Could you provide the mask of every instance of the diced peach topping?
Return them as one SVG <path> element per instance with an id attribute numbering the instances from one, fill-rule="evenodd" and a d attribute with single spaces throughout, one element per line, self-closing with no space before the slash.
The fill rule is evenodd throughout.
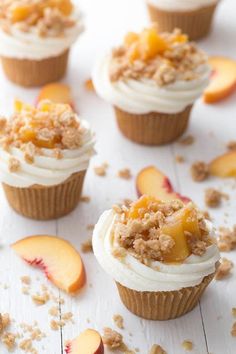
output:
<path id="1" fill-rule="evenodd" d="M 12 23 L 22 22 L 23 21 L 27 20 L 27 18 L 33 14 L 35 15 L 37 19 L 43 17 L 43 13 L 46 7 L 47 8 L 55 8 L 59 10 L 63 15 L 68 16 L 72 13 L 73 9 L 73 5 L 71 1 L 72 0 L 47 0 L 45 1 L 37 4 L 33 3 L 32 4 L 14 5 L 10 7 L 9 16 L 10 19 Z"/>
<path id="2" fill-rule="evenodd" d="M 125 46 L 129 48 L 128 52 L 128 56 L 131 62 L 139 59 L 145 61 L 149 60 L 153 58 L 158 54 L 161 54 L 168 49 L 168 43 L 159 35 L 157 30 L 153 27 L 149 29 L 145 29 L 139 34 L 132 32 L 128 33 L 125 38 L 124 41 Z M 182 37 L 178 40 L 183 40 Z"/>
<path id="3" fill-rule="evenodd" d="M 151 203 L 154 202 L 156 203 L 156 198 L 150 196 L 144 195 L 144 196 L 140 198 L 134 203 L 132 205 L 129 211 L 129 214 L 127 215 L 129 219 L 134 219 L 141 218 L 143 217 L 145 212 L 149 210 Z"/>

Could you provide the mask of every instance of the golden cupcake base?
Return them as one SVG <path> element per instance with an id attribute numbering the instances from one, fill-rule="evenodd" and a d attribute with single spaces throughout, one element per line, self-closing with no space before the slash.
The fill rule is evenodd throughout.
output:
<path id="1" fill-rule="evenodd" d="M 47 220 L 61 217 L 71 212 L 77 205 L 80 199 L 85 175 L 87 171 L 82 171 L 72 175 L 63 183 L 53 186 L 44 186 L 36 185 L 26 188 L 17 188 L 3 183 L 3 187 L 8 201 L 11 207 L 18 213 L 26 217 L 39 220 Z"/>
<path id="2" fill-rule="evenodd" d="M 117 107 L 114 107 L 118 125 L 121 132 L 129 139 L 137 143 L 147 145 L 161 145 L 166 144 L 172 142 L 182 135 L 187 128 L 192 107 L 192 105 L 187 107 L 184 111 L 176 114 L 167 114 L 155 112 L 150 112 L 152 113 L 138 115 L 129 113 L 122 110 Z"/>
<path id="3" fill-rule="evenodd" d="M 66 72 L 68 61 L 69 54 L 69 50 L 68 50 L 58 56 L 49 58 L 41 60 L 32 60 L 20 59 L 4 57 L 1 58 L 3 69 L 5 73 L 9 80 L 19 85 L 26 87 L 32 87 L 41 86 L 51 82 L 60 80 L 64 76 Z"/>
<path id="4" fill-rule="evenodd" d="M 180 12 L 174 12 L 162 10 L 152 5 L 148 4 L 148 8 L 151 20 L 158 23 L 158 27 L 161 32 L 172 32 L 176 28 L 181 29 L 183 33 L 187 34 L 191 40 L 197 40 L 206 36 L 209 32 L 211 27 L 214 14 L 217 4 L 215 4 L 192 11 Z"/>
<path id="5" fill-rule="evenodd" d="M 141 292 L 129 289 L 116 282 L 121 300 L 128 310 L 140 317 L 150 320 L 165 320 L 174 319 L 183 315 L 191 311 L 197 304 L 201 296 L 214 277 L 215 273 L 205 277 L 199 285 L 192 287 L 184 288 L 178 291 L 156 292 Z"/>

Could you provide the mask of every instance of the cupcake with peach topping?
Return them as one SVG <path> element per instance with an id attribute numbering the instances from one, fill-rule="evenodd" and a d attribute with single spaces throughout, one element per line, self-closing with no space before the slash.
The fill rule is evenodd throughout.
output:
<path id="1" fill-rule="evenodd" d="M 178 200 L 174 200 L 170 202 L 164 202 L 148 196 L 144 196 L 128 207 L 124 206 L 115 206 L 113 210 L 105 211 L 100 218 L 94 230 L 93 239 L 93 247 L 96 258 L 105 271 L 113 277 L 116 282 L 121 299 L 126 307 L 135 314 L 143 318 L 155 320 L 164 320 L 176 318 L 192 310 L 197 304 L 200 297 L 214 276 L 219 258 L 219 252 L 215 243 L 213 226 L 206 220 L 193 203 L 185 204 Z"/>
<path id="2" fill-rule="evenodd" d="M 183 134 L 187 127 L 191 110 L 194 103 L 202 94 L 209 81 L 210 69 L 206 54 L 196 47 L 196 45 L 188 41 L 188 37 L 177 30 L 170 33 L 160 33 L 154 24 L 151 28 L 145 29 L 139 34 L 135 33 L 128 33 L 122 45 L 116 48 L 96 64 L 93 74 L 93 80 L 96 91 L 103 98 L 114 106 L 119 128 L 126 137 L 138 143 L 150 145 L 159 145 L 171 142 Z"/>
<path id="3" fill-rule="evenodd" d="M 83 29 L 83 26 L 80 13 L 71 0 L 17 0 L 13 1 L 1 0 L 0 9 L 0 54 L 2 61 L 3 68 L 7 77 L 13 82 L 25 87 L 38 86 L 51 82 L 56 81 L 63 77 L 66 71 L 70 48 L 77 38 Z"/>
<path id="4" fill-rule="evenodd" d="M 75 208 L 80 199 L 84 179 L 90 160 L 94 153 L 94 136 L 87 122 L 80 119 L 68 104 L 55 104 L 49 101 L 41 101 L 36 108 L 16 100 L 14 113 L 9 119 L 1 118 L 0 123 L 0 178 L 9 203 L 15 211 L 24 216 L 35 219 L 42 220 L 57 218 L 67 214 Z"/>

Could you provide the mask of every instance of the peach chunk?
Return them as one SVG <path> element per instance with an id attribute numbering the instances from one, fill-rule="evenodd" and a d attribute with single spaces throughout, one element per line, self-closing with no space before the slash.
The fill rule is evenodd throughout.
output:
<path id="1" fill-rule="evenodd" d="M 191 253 L 189 249 L 186 236 L 185 231 L 189 232 L 194 235 L 199 239 L 201 238 L 200 228 L 199 230 L 197 215 L 195 210 L 188 206 L 182 209 L 175 214 L 171 216 L 166 219 L 166 224 L 162 226 L 161 230 L 163 234 L 171 236 L 174 240 L 175 244 L 170 253 L 166 254 L 164 257 L 164 261 L 169 262 L 180 262 L 185 260 Z"/>
<path id="2" fill-rule="evenodd" d="M 30 5 L 17 5 L 19 6 L 14 6 L 11 8 L 9 16 L 12 23 L 20 22 L 25 20 L 32 12 L 32 6 Z"/>
<path id="3" fill-rule="evenodd" d="M 213 73 L 211 81 L 209 85 L 205 91 L 203 98 L 206 103 L 213 103 L 221 100 L 227 97 L 233 92 L 236 87 L 236 61 L 228 58 L 222 57 L 212 57 L 209 59 L 209 63 L 213 69 Z"/>
<path id="4" fill-rule="evenodd" d="M 73 106 L 72 100 L 72 96 L 70 87 L 68 85 L 60 83 L 51 83 L 49 84 L 44 86 L 41 90 L 37 99 L 37 103 L 41 101 L 46 99 L 51 101 L 54 103 L 61 103 L 68 104 L 72 106 Z"/>
<path id="5" fill-rule="evenodd" d="M 96 331 L 92 329 L 88 329 L 83 332 L 76 338 L 67 344 L 65 350 L 66 354 L 103 354 L 104 352 L 104 346 L 100 334 Z"/>
<path id="6" fill-rule="evenodd" d="M 232 151 L 224 154 L 214 159 L 210 164 L 210 173 L 215 176 L 223 178 L 232 177 L 236 177 L 236 151 Z"/>
<path id="7" fill-rule="evenodd" d="M 136 178 L 136 185 L 137 191 L 139 196 L 144 195 L 148 195 L 164 201 L 169 201 L 175 199 L 179 199 L 185 202 L 189 202 L 190 199 L 179 194 L 174 191 L 170 181 L 160 170 L 153 166 L 150 166 L 145 168 L 140 171 Z"/>
<path id="8" fill-rule="evenodd" d="M 157 201 L 157 199 L 156 198 L 145 195 L 144 195 L 135 202 L 131 207 L 129 211 L 128 218 L 132 219 L 136 219 L 144 216 L 145 211 L 149 209 L 149 205 L 153 202 L 152 201 L 156 203 Z"/>
<path id="9" fill-rule="evenodd" d="M 48 279 L 59 288 L 69 293 L 73 293 L 83 287 L 86 281 L 86 276 L 84 266 L 79 253 L 74 248 L 69 242 L 58 237 L 45 235 L 39 235 L 27 237 L 18 241 L 12 245 L 13 250 L 29 264 L 41 268 L 45 273 Z"/>

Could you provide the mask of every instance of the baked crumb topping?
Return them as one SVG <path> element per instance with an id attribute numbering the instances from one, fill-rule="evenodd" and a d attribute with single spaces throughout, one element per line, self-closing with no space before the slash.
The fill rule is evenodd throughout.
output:
<path id="1" fill-rule="evenodd" d="M 195 141 L 195 139 L 193 135 L 189 135 L 185 136 L 179 140 L 179 143 L 184 146 L 188 146 L 193 144 Z"/>
<path id="2" fill-rule="evenodd" d="M 200 74 L 196 71 L 200 66 L 207 63 L 206 55 L 192 43 L 188 41 L 188 37 L 182 33 L 180 29 L 176 29 L 171 33 L 159 33 L 157 25 L 153 25 L 152 27 L 145 29 L 139 34 L 131 32 L 127 34 L 122 45 L 114 49 L 112 53 L 112 57 L 110 65 L 110 78 L 113 83 L 119 80 L 135 79 L 133 80 L 146 79 L 151 79 L 155 81 L 158 86 L 163 86 L 171 84 L 179 80 L 190 81 L 198 78 Z"/>
<path id="3" fill-rule="evenodd" d="M 122 316 L 118 314 L 116 314 L 113 316 L 113 320 L 117 327 L 121 329 L 124 329 L 124 320 Z"/>
<path id="4" fill-rule="evenodd" d="M 235 337 L 236 337 L 236 322 L 234 322 L 232 326 L 231 333 L 232 336 Z"/>
<path id="5" fill-rule="evenodd" d="M 219 207 L 221 203 L 223 198 L 228 198 L 226 194 L 214 188 L 209 188 L 205 190 L 205 202 L 208 207 L 214 208 Z"/>
<path id="6" fill-rule="evenodd" d="M 129 168 L 125 168 L 118 171 L 118 177 L 120 177 L 120 178 L 128 180 L 132 178 L 132 176 L 131 172 Z"/>
<path id="7" fill-rule="evenodd" d="M 197 182 L 200 182 L 206 180 L 209 176 L 209 165 L 202 161 L 198 161 L 194 163 L 193 164 L 191 167 L 191 171 L 192 179 Z"/>
<path id="8" fill-rule="evenodd" d="M 184 340 L 182 344 L 183 349 L 187 351 L 191 351 L 193 348 L 193 343 L 192 342 L 188 340 Z"/>
<path id="9" fill-rule="evenodd" d="M 116 254 L 113 251 L 113 255 L 118 258 L 123 258 L 125 249 L 143 263 L 147 264 L 151 261 L 166 261 L 168 262 L 180 260 L 175 254 L 179 252 L 182 254 L 183 249 L 178 247 L 175 236 L 177 234 L 181 238 L 186 246 L 182 260 L 193 254 L 201 256 L 205 253 L 207 247 L 213 242 L 210 237 L 203 215 L 196 209 L 192 203 L 185 205 L 180 200 L 174 200 L 170 202 L 163 202 L 147 196 L 143 196 L 137 202 L 133 203 L 129 206 L 114 206 L 113 208 L 116 215 L 116 219 L 113 230 L 113 236 L 119 246 L 115 248 Z M 182 236 L 180 230 L 176 230 L 176 225 L 181 223 Z"/>
<path id="10" fill-rule="evenodd" d="M 3 149 L 8 150 L 12 148 L 19 148 L 24 154 L 25 161 L 29 164 L 32 164 L 36 155 L 43 155 L 43 148 L 51 149 L 54 152 L 56 152 L 55 157 L 65 149 L 73 150 L 82 146 L 85 132 L 85 129 L 82 125 L 76 114 L 69 105 L 63 104 L 56 104 L 46 100 L 41 101 L 36 108 L 16 100 L 15 112 L 8 121 L 5 118 L 5 123 L 0 130 L 0 145 Z M 20 168 L 20 164 L 16 157 L 11 157 L 9 160 L 9 172 L 17 172 Z"/>
<path id="11" fill-rule="evenodd" d="M 102 338 L 104 344 L 108 346 L 108 348 L 113 349 L 120 349 L 123 344 L 123 336 L 119 333 L 117 331 L 110 329 L 112 328 L 106 327 L 104 329 L 104 334 Z"/>
<path id="12" fill-rule="evenodd" d="M 236 225 L 234 225 L 232 229 L 224 227 L 220 227 L 219 230 L 219 237 L 217 241 L 217 243 L 218 247 L 221 252 L 228 252 L 235 249 L 236 247 Z"/>
<path id="13" fill-rule="evenodd" d="M 99 166 L 95 166 L 94 169 L 94 171 L 97 176 L 104 177 L 106 176 L 108 167 L 109 167 L 108 163 L 105 162 Z"/>
<path id="14" fill-rule="evenodd" d="M 12 32 L 12 28 L 16 28 L 22 32 L 27 33 L 31 32 L 36 33 L 41 37 L 62 37 L 65 33 L 65 31 L 75 25 L 75 20 L 70 17 L 73 10 L 73 5 L 71 0 L 63 0 L 59 1 L 55 0 L 17 0 L 13 1 L 5 0 L 1 0 L 0 9 L 0 27 L 10 35 Z"/>
<path id="15" fill-rule="evenodd" d="M 226 258 L 222 258 L 221 262 L 216 272 L 215 278 L 216 280 L 220 280 L 228 276 L 230 273 L 233 267 L 233 262 L 229 260 Z"/>
<path id="16" fill-rule="evenodd" d="M 149 352 L 149 354 L 167 354 L 167 353 L 160 345 L 154 344 L 151 348 Z"/>

